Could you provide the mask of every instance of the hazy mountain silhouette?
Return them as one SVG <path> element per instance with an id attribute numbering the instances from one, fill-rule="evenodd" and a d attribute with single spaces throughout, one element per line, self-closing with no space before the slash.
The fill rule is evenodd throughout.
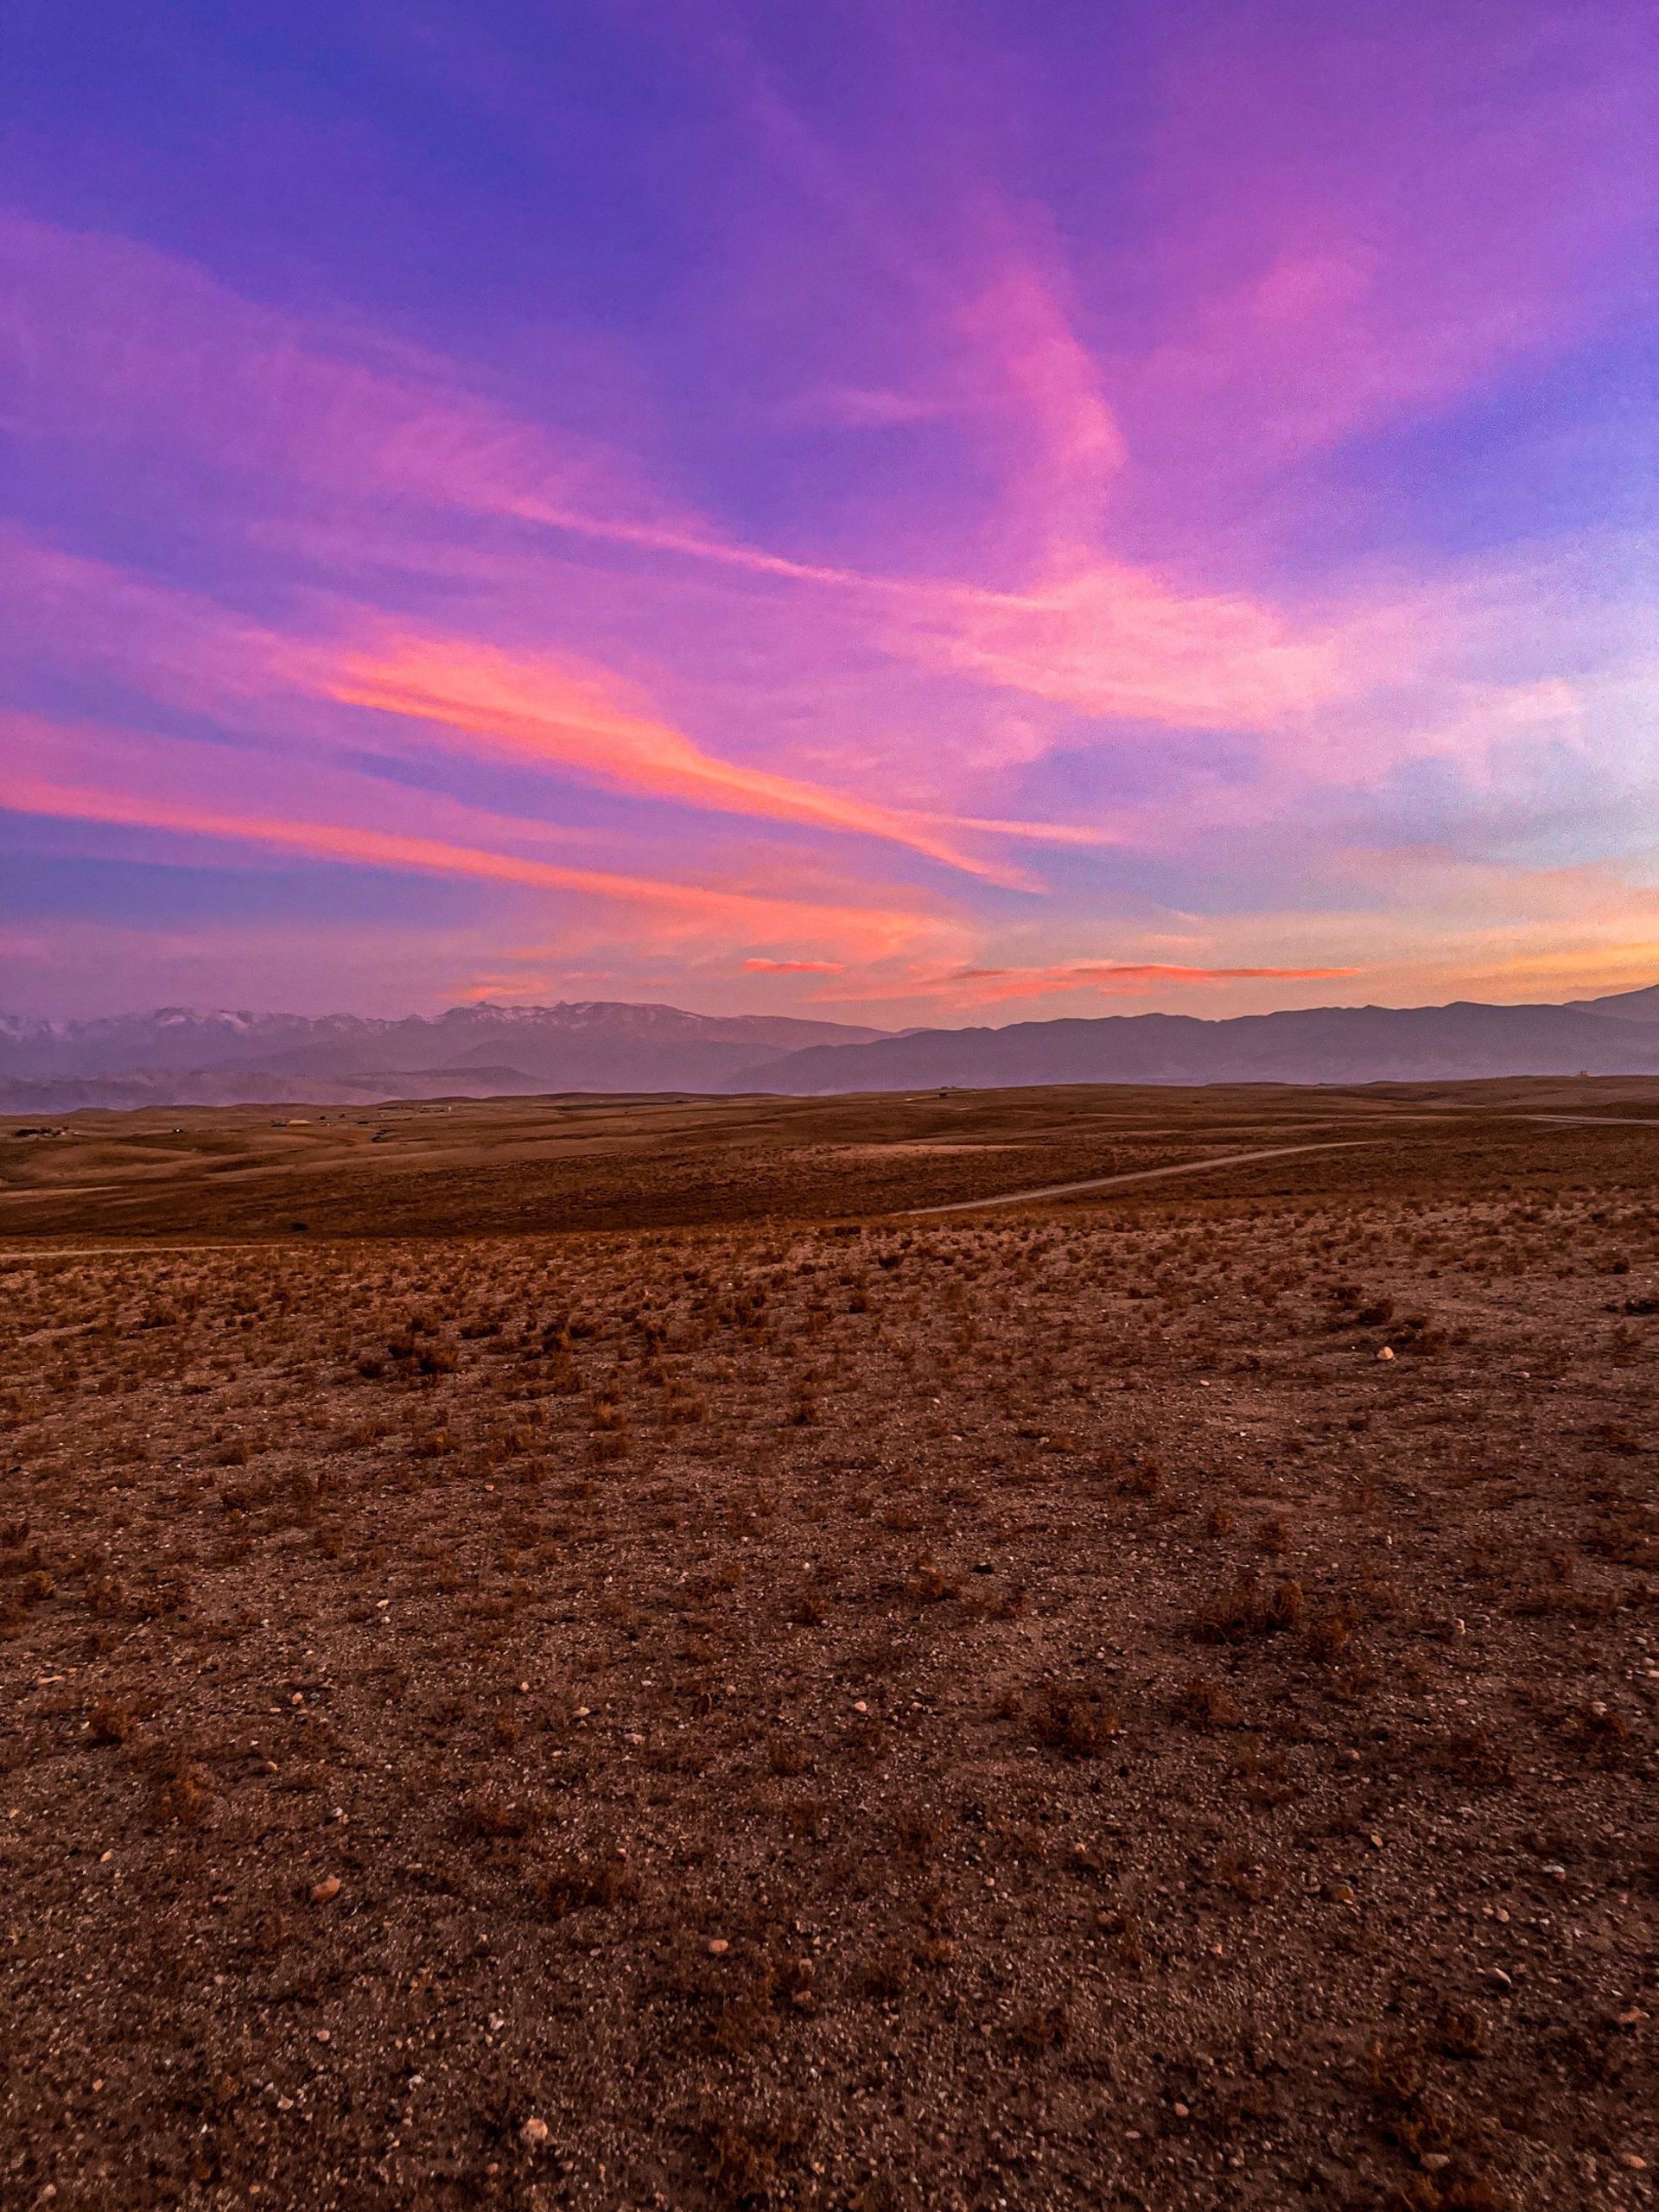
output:
<path id="1" fill-rule="evenodd" d="M 473 1096 L 548 1092 L 770 1091 L 801 1095 L 950 1087 L 977 1088 L 1076 1083 L 1200 1084 L 1243 1081 L 1343 1084 L 1527 1075 L 1659 1073 L 1659 986 L 1570 1005 L 1329 1007 L 1216 1020 L 1157 1014 L 889 1034 L 867 1027 L 768 1016 L 707 1016 L 665 1006 L 594 1001 L 532 1008 L 479 1005 L 397 1020 L 162 1009 L 153 1014 L 59 1023 L 0 1016 L 0 1110 L 50 1114 L 86 1108 L 276 1103 L 360 1103 L 399 1097 Z"/>
<path id="2" fill-rule="evenodd" d="M 459 1007 L 432 1018 L 378 1020 L 346 1014 L 316 1017 L 167 1008 L 150 1014 L 59 1023 L 0 1016 L 0 1106 L 18 1112 L 61 1112 L 81 1106 L 369 1102 L 377 1098 L 478 1096 L 553 1091 L 720 1090 L 747 1068 L 793 1049 L 828 1041 L 857 1044 L 884 1033 L 864 1027 L 766 1016 L 709 1017 L 664 1006 L 579 1001 L 547 1007 Z"/>
<path id="3" fill-rule="evenodd" d="M 861 1045 L 806 1047 L 748 1073 L 742 1087 L 808 1095 L 942 1086 L 978 1088 L 1073 1083 L 1204 1084 L 1226 1082 L 1354 1083 L 1449 1080 L 1515 1075 L 1659 1072 L 1659 989 L 1579 1006 L 1492 1006 L 1472 1002 L 1420 1008 L 1333 1007 L 1215 1020 L 1165 1014 L 1061 1020 L 991 1028 L 914 1032 Z"/>
<path id="4" fill-rule="evenodd" d="M 1659 983 L 1642 988 L 1593 1000 L 1573 1002 L 1574 1006 L 1605 1016 L 1638 1021 L 1659 1022 Z"/>

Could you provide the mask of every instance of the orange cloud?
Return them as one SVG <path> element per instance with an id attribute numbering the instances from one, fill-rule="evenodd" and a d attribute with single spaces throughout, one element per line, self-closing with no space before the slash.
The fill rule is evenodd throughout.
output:
<path id="1" fill-rule="evenodd" d="M 967 852 L 928 824 L 940 818 L 888 809 L 785 777 L 719 760 L 671 725 L 618 701 L 608 683 L 551 660 L 521 658 L 483 644 L 411 638 L 381 657 L 359 656 L 326 688 L 338 700 L 457 729 L 516 756 L 529 756 L 625 790 L 720 810 L 876 836 L 988 879 L 1019 886 L 1024 879 Z"/>
<path id="2" fill-rule="evenodd" d="M 772 974 L 818 974 L 838 975 L 845 972 L 844 964 L 836 963 L 804 960 L 783 960 L 752 957 L 745 959 L 741 964 L 746 972 Z"/>
<path id="3" fill-rule="evenodd" d="M 303 853 L 324 860 L 486 880 L 582 894 L 718 924 L 747 936 L 810 936 L 855 948 L 867 957 L 893 952 L 927 925 L 921 917 L 896 911 L 797 902 L 747 893 L 569 867 L 508 853 L 354 826 L 228 811 L 114 791 L 55 784 L 22 775 L 0 773 L 0 805 L 16 811 L 226 839 Z"/>

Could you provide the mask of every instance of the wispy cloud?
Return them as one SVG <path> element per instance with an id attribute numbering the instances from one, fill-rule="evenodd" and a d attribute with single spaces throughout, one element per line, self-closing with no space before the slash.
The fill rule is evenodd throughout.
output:
<path id="1" fill-rule="evenodd" d="M 1554 941 L 1604 972 L 1649 940 L 1639 855 L 1659 792 L 1649 613 L 1659 572 L 1630 392 L 1645 282 L 1642 31 L 1626 10 L 1517 0 L 1498 24 L 1406 0 L 1379 29 L 1295 1 L 1288 11 L 1130 4 L 1067 26 L 1064 52 L 1033 17 L 1006 69 L 994 19 L 861 22 L 834 93 L 791 17 L 687 42 L 680 94 L 721 149 L 721 188 L 682 144 L 654 142 L 625 238 L 590 238 L 553 193 L 531 223 L 480 176 L 448 212 L 479 266 L 410 289 L 421 245 L 397 194 L 339 197 L 339 222 L 286 258 L 220 219 L 195 264 L 120 229 L 133 202 L 87 178 L 73 221 L 0 212 L 0 357 L 15 443 L 0 542 L 6 695 L 35 719 L 9 732 L 11 803 L 169 864 L 182 839 L 495 887 L 464 972 L 505 972 L 529 905 L 554 912 L 567 951 L 597 916 L 596 963 L 656 992 L 731 986 L 766 1003 L 1101 1004 L 1118 996 L 1230 1007 L 1363 969 L 1370 988 L 1543 971 Z M 544 54 L 504 27 L 454 29 L 437 99 L 486 46 L 520 185 L 534 194 Z M 423 167 L 390 102 L 377 123 L 384 157 Z M 111 175 L 175 155 L 158 139 L 123 149 Z M 694 286 L 676 283 L 690 226 L 703 241 Z M 576 359 L 617 365 L 573 387 Z"/>
<path id="2" fill-rule="evenodd" d="M 705 808 L 870 836 L 900 845 L 969 873 L 1017 887 L 1027 879 L 969 852 L 918 817 L 756 768 L 720 760 L 638 703 L 620 698 L 616 683 L 544 659 L 525 659 L 466 640 L 404 639 L 374 656 L 353 658 L 330 684 L 334 698 L 462 732 L 493 750 L 550 765 L 636 793 Z M 1042 825 L 1025 824 L 1023 835 L 1041 836 Z"/>
<path id="3" fill-rule="evenodd" d="M 928 917 L 893 908 L 841 906 L 770 896 L 751 891 L 568 866 L 521 853 L 461 844 L 353 823 L 247 811 L 113 788 L 60 783 L 8 766 L 0 768 L 0 810 L 260 847 L 352 865 L 455 877 L 601 901 L 656 914 L 659 927 L 671 932 L 677 920 L 714 925 L 739 943 L 769 938 L 834 944 L 863 958 L 881 957 L 930 932 Z"/>
<path id="4" fill-rule="evenodd" d="M 941 998 L 964 1007 L 1087 992 L 1108 997 L 1142 995 L 1158 985 L 1219 985 L 1246 981 L 1304 981 L 1335 979 L 1362 972 L 1352 967 L 1205 967 L 1148 963 L 1072 962 L 1042 967 L 960 967 L 931 972 L 918 970 L 847 992 L 817 994 L 826 1003 L 853 997 L 862 1002 Z"/>

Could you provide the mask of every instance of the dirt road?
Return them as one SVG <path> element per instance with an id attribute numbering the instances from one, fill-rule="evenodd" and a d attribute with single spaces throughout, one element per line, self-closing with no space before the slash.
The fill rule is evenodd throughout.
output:
<path id="1" fill-rule="evenodd" d="M 1232 1166 L 1386 1141 L 1381 1137 L 1340 1140 L 1262 1149 L 1042 1187 L 933 1206 L 905 1210 L 914 1217 L 945 1215 L 1077 1194 L 1138 1184 L 1154 1179 L 1190 1175 Z"/>

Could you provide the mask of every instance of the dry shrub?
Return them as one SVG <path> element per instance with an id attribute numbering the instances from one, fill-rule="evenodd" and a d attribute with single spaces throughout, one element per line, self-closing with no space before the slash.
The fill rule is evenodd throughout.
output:
<path id="1" fill-rule="evenodd" d="M 1435 2177 L 1415 2177 L 1411 2186 L 1412 2212 L 1505 2212 L 1508 2200 L 1488 2175 L 1455 2169 Z"/>
<path id="2" fill-rule="evenodd" d="M 212 1777 L 179 1746 L 159 1745 L 148 1762 L 150 1787 L 149 1815 L 153 1826 L 177 1825 L 186 1827 L 198 1827 L 210 1803 L 213 1794 Z"/>
<path id="3" fill-rule="evenodd" d="M 933 1809 L 919 1802 L 909 1802 L 895 1807 L 893 1817 L 895 1843 L 901 1856 L 919 1865 L 927 1865 L 937 1856 L 945 1830 L 943 1817 Z"/>
<path id="4" fill-rule="evenodd" d="M 1282 1750 L 1274 1750 L 1263 1756 L 1258 1741 L 1248 1738 L 1230 1765 L 1230 1774 L 1242 1785 L 1247 1802 L 1253 1807 L 1262 1810 L 1274 1809 L 1294 1802 L 1305 1794 L 1304 1788 L 1290 1767 Z"/>
<path id="5" fill-rule="evenodd" d="M 1295 1629 L 1301 1621 L 1305 1601 L 1301 1583 L 1287 1577 L 1270 1584 L 1252 1573 L 1239 1577 L 1227 1592 L 1210 1599 L 1200 1608 L 1193 1630 L 1201 1642 L 1232 1643 Z"/>
<path id="6" fill-rule="evenodd" d="M 1235 1699 L 1223 1684 L 1206 1677 L 1192 1677 L 1186 1683 L 1176 1704 L 1177 1715 L 1188 1726 L 1201 1730 L 1239 1726 L 1243 1716 Z"/>
<path id="7" fill-rule="evenodd" d="M 1484 2018 L 1471 2006 L 1448 2002 L 1441 2006 L 1434 2026 L 1433 2037 L 1435 2047 L 1442 2055 L 1459 2058 L 1477 2058 L 1485 2056 L 1490 2049 L 1490 2029 Z"/>
<path id="8" fill-rule="evenodd" d="M 1224 1891 L 1243 1904 L 1254 1904 L 1261 1901 L 1265 1893 L 1264 1883 L 1259 1872 L 1247 1866 L 1235 1853 L 1224 1853 L 1208 1872 L 1208 1879 L 1217 1887 Z"/>
<path id="9" fill-rule="evenodd" d="M 551 1919 L 561 1919 L 571 1914 L 588 1910 L 607 1910 L 639 1899 L 639 1881 L 616 1846 L 604 1846 L 584 1852 L 572 1852 L 549 1864 L 536 1873 L 530 1886 L 537 1909 Z"/>
<path id="10" fill-rule="evenodd" d="M 272 1958 L 289 1940 L 291 1927 L 287 1916 L 271 1901 L 251 1907 L 241 1921 L 237 1932 L 236 1947 L 246 1960 Z"/>
<path id="11" fill-rule="evenodd" d="M 1573 1717 L 1572 1732 L 1579 1750 L 1589 1764 L 1611 1768 L 1623 1763 L 1630 1735 L 1629 1726 L 1618 1711 L 1596 1700 L 1580 1708 Z"/>
<path id="12" fill-rule="evenodd" d="M 128 1709 L 107 1699 L 95 1704 L 89 1715 L 88 1730 L 92 1741 L 97 1745 L 123 1745 L 133 1741 L 139 1732 L 140 1725 L 136 1715 Z"/>
<path id="13" fill-rule="evenodd" d="M 1346 1600 L 1323 1611 L 1309 1622 L 1305 1631 L 1306 1646 L 1311 1656 L 1322 1663 L 1333 1663 L 1349 1651 L 1358 1618 L 1357 1606 Z"/>
<path id="14" fill-rule="evenodd" d="M 1468 1788 L 1500 1789 L 1512 1786 L 1515 1777 L 1511 1752 L 1486 1730 L 1472 1729 L 1453 1732 L 1430 1751 L 1430 1766 Z"/>
<path id="15" fill-rule="evenodd" d="M 465 1802 L 456 1816 L 456 1833 L 465 1840 L 490 1843 L 522 1841 L 541 1824 L 542 1809 L 526 1802 L 485 1792 L 475 1794 Z"/>
<path id="16" fill-rule="evenodd" d="M 929 1604 L 957 1599 L 962 1596 L 961 1585 L 949 1579 L 931 1559 L 922 1558 L 914 1562 L 905 1586 L 907 1595 L 919 1603 Z"/>
<path id="17" fill-rule="evenodd" d="M 704 2114 L 693 2132 L 697 2165 L 719 2202 L 737 2207 L 760 2206 L 772 2202 L 784 2167 L 798 2161 L 801 2145 L 792 2132 L 752 2120 L 742 2120 L 715 2112 Z"/>
<path id="18" fill-rule="evenodd" d="M 1006 1717 L 1020 1719 L 1034 1742 L 1070 1759 L 1091 1759 L 1102 1756 L 1122 1729 L 1120 1715 L 1107 1706 L 1100 1694 L 1084 1686 L 1047 1683 L 1039 1686 L 1034 1692 L 1008 1700 Z"/>
<path id="19" fill-rule="evenodd" d="M 782 1820 L 791 1834 L 806 1840 L 822 1841 L 828 1833 L 831 1809 L 824 1801 L 815 1799 L 802 1799 L 790 1802 L 780 1808 Z"/>
<path id="20" fill-rule="evenodd" d="M 1071 2024 L 1068 2010 L 1062 2003 L 1037 2008 L 1023 2015 L 1012 2029 L 1013 2040 L 1020 2049 L 1033 2055 L 1063 2049 L 1070 2039 Z"/>
<path id="21" fill-rule="evenodd" d="M 1367 2065 L 1371 2093 L 1383 2110 L 1390 2113 L 1410 2110 L 1416 2106 L 1427 2088 L 1421 2044 L 1414 2038 L 1383 2038 L 1376 2037 L 1367 2049 Z"/>
<path id="22" fill-rule="evenodd" d="M 779 1735 L 773 1737 L 769 1745 L 768 1762 L 771 1772 L 780 1777 L 798 1777 L 807 1771 L 811 1763 L 809 1750 L 798 1735 Z"/>
<path id="23" fill-rule="evenodd" d="M 896 2003 L 909 1987 L 915 1963 L 910 1951 L 899 1945 L 888 1945 L 874 1955 L 866 1964 L 861 1978 L 863 1993 L 877 2004 L 890 2005 Z"/>

